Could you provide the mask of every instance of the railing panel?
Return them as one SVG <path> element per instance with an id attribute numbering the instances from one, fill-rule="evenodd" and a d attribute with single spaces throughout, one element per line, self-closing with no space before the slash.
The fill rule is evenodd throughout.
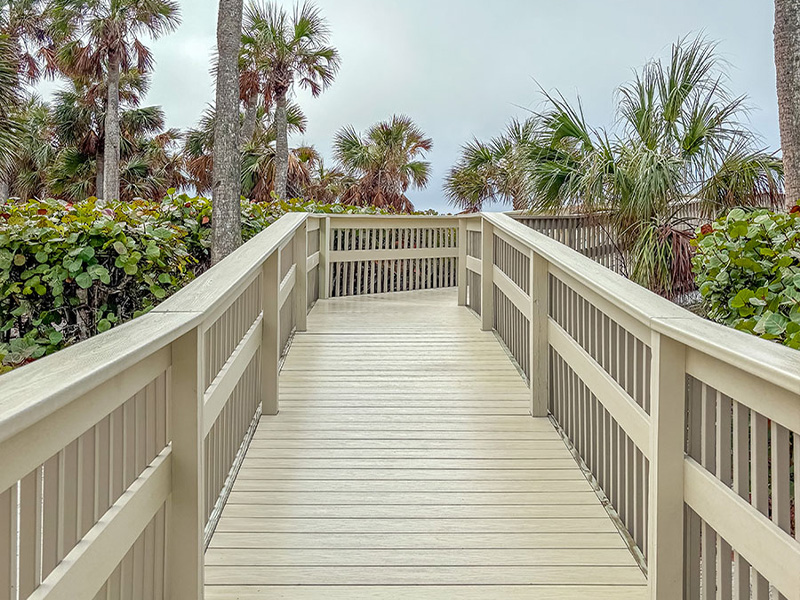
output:
<path id="1" fill-rule="evenodd" d="M 481 274 L 467 269 L 466 279 L 466 306 L 476 313 L 479 317 L 481 314 Z"/>
<path id="2" fill-rule="evenodd" d="M 514 359 L 526 378 L 530 378 L 530 322 L 527 316 L 503 293 L 496 284 L 494 290 L 494 329 Z"/>
<path id="3" fill-rule="evenodd" d="M 206 363 L 204 371 L 204 378 L 206 389 L 209 387 L 231 357 L 234 351 L 259 314 L 261 306 L 261 298 L 260 293 L 262 285 L 259 275 L 247 287 L 241 295 L 236 298 L 228 309 L 205 331 Z"/>
<path id="4" fill-rule="evenodd" d="M 55 572 L 76 547 L 145 472 L 167 445 L 167 373 L 163 372 L 103 418 L 88 427 L 79 437 L 69 443 L 0 494 L 0 509 L 5 518 L 0 526 L 0 540 L 7 555 L 0 552 L 0 558 L 4 559 L 1 581 L 3 598 L 23 600 L 33 595 L 43 582 Z"/>
<path id="5" fill-rule="evenodd" d="M 329 252 L 330 269 L 329 296 L 335 297 L 451 287 L 457 284 L 458 247 L 457 224 L 454 219 L 420 219 L 419 223 L 407 218 L 375 217 L 350 223 L 345 219 L 332 219 Z"/>
<path id="6" fill-rule="evenodd" d="M 648 345 L 601 310 L 589 300 L 556 276 L 550 274 L 550 316 L 575 341 L 616 381 L 635 402 L 649 414 L 650 410 L 650 378 L 651 349 Z"/>
<path id="7" fill-rule="evenodd" d="M 598 218 L 588 215 L 565 215 L 561 216 L 541 215 L 527 215 L 513 212 L 512 217 L 519 222 L 575 250 L 608 268 L 616 272 L 622 272 L 623 266 L 623 258 L 619 253 L 612 240 L 607 229 Z"/>
<path id="8" fill-rule="evenodd" d="M 749 548 L 737 545 L 741 531 L 751 529 L 760 515 L 771 521 L 771 536 L 799 539 L 796 509 L 797 493 L 792 474 L 797 472 L 797 454 L 798 434 L 785 426 L 782 421 L 751 408 L 758 401 L 750 397 L 745 404 L 725 394 L 693 375 L 689 375 L 686 390 L 687 423 L 686 452 L 693 471 L 691 481 L 697 484 L 687 489 L 688 521 L 685 543 L 686 597 L 713 597 L 722 599 L 755 598 L 785 598 L 791 592 L 800 590 L 796 585 L 800 576 L 800 551 L 782 553 L 773 541 L 770 554 L 749 555 Z M 715 489 L 694 472 L 717 483 L 718 489 L 740 500 L 745 518 L 735 520 L 708 512 L 709 507 L 696 498 Z M 771 582 L 770 576 L 779 579 Z"/>

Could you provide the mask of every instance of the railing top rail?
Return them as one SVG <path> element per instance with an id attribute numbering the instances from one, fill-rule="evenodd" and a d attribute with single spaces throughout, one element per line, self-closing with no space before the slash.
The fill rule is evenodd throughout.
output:
<path id="1" fill-rule="evenodd" d="M 515 219 L 530 219 L 553 220 L 584 220 L 593 216 L 589 214 L 543 214 L 529 213 L 522 211 L 509 211 L 511 212 L 503 213 Z"/>
<path id="2" fill-rule="evenodd" d="M 800 394 L 800 352 L 704 319 L 642 287 L 545 235 L 529 228 L 506 214 L 498 213 L 482 213 L 484 217 L 500 231 L 529 247 L 603 299 L 614 304 L 632 317 L 656 331 L 666 334 L 692 348 L 733 365 L 755 376 L 796 394 Z"/>
<path id="3" fill-rule="evenodd" d="M 429 220 L 434 221 L 447 221 L 454 222 L 461 218 L 473 216 L 475 217 L 479 216 L 478 214 L 472 215 L 416 215 L 400 214 L 396 215 L 390 214 L 362 214 L 340 213 L 321 213 L 309 215 L 315 217 L 322 218 L 329 217 L 336 220 L 346 219 L 361 220 L 387 220 L 410 221 L 408 222 Z"/>
<path id="4" fill-rule="evenodd" d="M 111 330 L 8 373 L 0 377 L 0 443 L 104 383 L 133 365 L 170 344 L 192 328 L 198 326 L 206 316 L 229 300 L 229 292 L 253 278 L 266 258 L 278 249 L 308 219 L 308 213 L 289 213 L 147 314 Z"/>

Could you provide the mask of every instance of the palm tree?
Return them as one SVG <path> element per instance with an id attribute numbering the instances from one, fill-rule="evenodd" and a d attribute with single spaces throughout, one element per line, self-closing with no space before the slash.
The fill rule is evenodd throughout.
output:
<path id="1" fill-rule="evenodd" d="M 741 125 L 745 99 L 733 97 L 727 92 L 714 45 L 699 38 L 692 41 L 680 40 L 673 48 L 669 62 L 651 61 L 631 83 L 619 88 L 619 129 L 615 133 L 588 127 L 580 107 L 572 107 L 563 97 L 547 95 L 550 107 L 541 117 L 541 125 L 531 156 L 531 177 L 534 193 L 531 208 L 545 211 L 577 206 L 606 218 L 620 247 L 629 255 L 629 275 L 637 282 L 670 298 L 693 289 L 689 242 L 693 232 L 681 215 L 689 202 L 701 202 L 706 215 L 714 215 L 735 206 L 780 202 L 782 181 L 781 160 L 759 148 L 753 135 Z"/>
<path id="2" fill-rule="evenodd" d="M 289 165 L 287 98 L 296 83 L 316 97 L 332 84 L 340 64 L 338 51 L 329 45 L 329 27 L 317 8 L 307 3 L 296 7 L 291 16 L 276 3 L 251 0 L 246 7 L 242 55 L 241 96 L 250 106 L 259 93 L 263 97 L 265 106 L 275 105 L 276 140 L 275 191 L 280 198 L 285 198 Z"/>
<path id="3" fill-rule="evenodd" d="M 71 79 L 66 87 L 56 92 L 52 109 L 58 140 L 61 146 L 76 146 L 81 154 L 94 156 L 94 170 L 96 181 L 93 193 L 99 197 L 103 196 L 104 172 L 106 105 L 108 85 L 106 80 L 96 80 L 86 77 L 76 77 Z M 137 107 L 149 87 L 149 80 L 137 68 L 121 73 L 119 86 L 120 108 L 120 119 L 125 119 L 124 115 Z M 147 133 L 155 133 L 163 128 L 163 123 L 156 122 Z M 158 107 L 148 107 L 143 114 L 152 114 Z M 138 131 L 135 135 L 141 135 L 144 131 Z"/>
<path id="4" fill-rule="evenodd" d="M 163 197 L 170 187 L 180 187 L 186 183 L 179 145 L 182 135 L 175 129 L 164 130 L 164 111 L 158 106 L 122 108 L 120 119 L 120 199 L 124 201 L 139 197 L 151 199 Z M 48 190 L 52 195 L 74 201 L 90 196 L 98 191 L 96 174 L 101 167 L 98 163 L 103 154 L 97 151 L 103 140 L 102 126 L 104 119 L 100 107 L 87 104 L 85 97 L 77 97 L 68 89 L 58 93 L 52 112 L 55 134 L 54 146 L 58 151 L 48 168 Z"/>
<path id="5" fill-rule="evenodd" d="M 20 127 L 18 134 L 19 151 L 8 176 L 9 191 L 15 197 L 24 198 L 45 197 L 48 193 L 48 171 L 54 161 L 57 151 L 56 133 L 50 107 L 34 95 L 26 101 L 15 117 Z"/>
<path id="6" fill-rule="evenodd" d="M 313 163 L 308 182 L 305 187 L 305 193 L 307 198 L 321 204 L 332 204 L 338 202 L 345 192 L 353 186 L 356 182 L 353 178 L 347 175 L 342 171 L 336 168 L 330 169 L 326 168 L 324 162 L 321 157 Z"/>
<path id="7" fill-rule="evenodd" d="M 774 39 L 781 141 L 785 175 L 787 207 L 791 207 L 800 200 L 800 0 L 775 0 L 775 16 Z"/>
<path id="8" fill-rule="evenodd" d="M 334 142 L 334 155 L 342 170 L 353 179 L 353 183 L 343 194 L 340 201 L 344 204 L 388 208 L 398 211 L 413 212 L 413 205 L 405 194 L 410 187 L 424 189 L 429 181 L 431 168 L 430 163 L 420 159 L 432 149 L 433 143 L 409 117 L 395 115 L 390 120 L 374 124 L 363 136 L 350 125 L 337 132 Z"/>
<path id="9" fill-rule="evenodd" d="M 464 145 L 460 159 L 450 171 L 445 181 L 445 192 L 452 204 L 466 211 L 481 211 L 488 204 L 494 202 L 510 202 L 515 210 L 522 210 L 528 206 L 531 194 L 530 165 L 531 154 L 536 142 L 537 121 L 531 118 L 523 122 L 513 120 L 504 134 L 485 143 L 476 139 Z"/>
<path id="10" fill-rule="evenodd" d="M 249 134 L 248 141 L 241 146 L 240 194 L 255 201 L 270 201 L 275 184 L 275 135 L 274 116 L 259 105 L 256 112 L 255 121 L 252 125 L 253 133 Z M 216 126 L 216 111 L 210 106 L 202 116 L 197 126 L 187 132 L 183 151 L 190 182 L 200 194 L 205 194 L 212 190 L 213 183 L 210 175 L 213 171 L 214 158 L 212 153 Z M 311 171 L 315 163 L 316 152 L 308 148 L 290 148 L 289 163 L 289 183 L 296 188 L 303 188 L 311 177 Z M 307 120 L 297 104 L 289 104 L 287 111 L 288 130 L 293 133 L 302 133 L 306 131 Z M 240 114 L 240 127 L 244 127 L 244 123 L 249 117 L 246 109 L 244 114 Z"/>
<path id="11" fill-rule="evenodd" d="M 8 178 L 19 153 L 19 145 L 17 137 L 20 127 L 14 116 L 14 112 L 21 101 L 21 95 L 18 85 L 18 65 L 15 47 L 8 35 L 0 34 L 0 201 L 7 200 L 9 193 Z"/>
<path id="12" fill-rule="evenodd" d="M 213 154 L 213 171 L 212 258 L 212 262 L 217 263 L 241 245 L 240 184 L 241 172 L 239 142 L 239 106 L 238 63 L 241 45 L 243 0 L 220 0 L 217 25 L 216 116 L 214 123 Z"/>
<path id="13" fill-rule="evenodd" d="M 177 28 L 180 21 L 178 2 L 171 0 L 56 0 L 58 27 L 67 31 L 70 41 L 62 45 L 58 54 L 59 65 L 69 75 L 107 81 L 105 116 L 104 177 L 103 196 L 108 199 L 118 199 L 120 195 L 120 76 L 135 65 L 141 73 L 146 73 L 153 65 L 152 54 L 140 39 L 143 34 L 154 39 Z"/>
<path id="14" fill-rule="evenodd" d="M 43 74 L 54 75 L 56 68 L 54 60 L 55 48 L 54 34 L 58 33 L 52 26 L 52 3 L 45 0 L 7 0 L 0 4 L 0 33 L 7 35 L 14 49 L 20 77 L 28 83 L 36 83 Z"/>

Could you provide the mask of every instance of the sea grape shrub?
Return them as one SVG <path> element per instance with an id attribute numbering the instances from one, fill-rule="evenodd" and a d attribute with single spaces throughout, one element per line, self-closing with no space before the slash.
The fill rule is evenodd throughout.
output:
<path id="1" fill-rule="evenodd" d="M 0 203 L 0 373 L 102 332 L 144 313 L 210 266 L 211 201 L 204 198 L 193 198 L 174 192 L 161 201 L 106 202 L 92 198 L 75 204 L 53 199 Z M 318 204 L 295 200 L 267 203 L 242 202 L 242 229 L 245 242 L 287 212 L 338 213 L 380 213 L 377 209 Z"/>
<path id="2" fill-rule="evenodd" d="M 192 277 L 206 250 L 205 238 L 195 209 L 178 205 L 170 200 L 160 203 L 141 201 L 126 203 L 104 203 L 94 198 L 74 204 L 52 199 L 0 206 L 0 357 L 5 367 L 21 364 L 56 350 L 66 344 L 84 339 L 145 312 Z"/>
<path id="3" fill-rule="evenodd" d="M 778 213 L 763 209 L 747 211 L 735 209 L 711 225 L 706 225 L 700 230 L 694 243 L 697 251 L 693 260 L 698 285 L 708 317 L 726 325 L 800 350 L 800 207 L 795 207 L 788 213 Z"/>

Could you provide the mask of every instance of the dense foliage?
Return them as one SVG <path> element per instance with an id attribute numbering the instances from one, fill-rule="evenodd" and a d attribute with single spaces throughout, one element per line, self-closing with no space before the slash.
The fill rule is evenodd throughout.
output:
<path id="1" fill-rule="evenodd" d="M 735 209 L 714 223 L 703 227 L 694 243 L 697 249 L 694 259 L 694 266 L 707 315 L 712 319 L 726 325 L 800 349 L 800 205 L 788 213 L 777 213 L 764 209 L 749 211 Z"/>
<path id="2" fill-rule="evenodd" d="M 0 371 L 53 352 L 64 346 L 87 338 L 145 312 L 208 267 L 212 208 L 210 200 L 173 194 L 161 201 L 104 202 L 93 198 L 77 203 L 50 200 L 0 204 Z M 267 203 L 242 202 L 242 227 L 244 239 L 249 239 L 287 212 L 380 212 L 376 210 L 296 201 Z"/>

